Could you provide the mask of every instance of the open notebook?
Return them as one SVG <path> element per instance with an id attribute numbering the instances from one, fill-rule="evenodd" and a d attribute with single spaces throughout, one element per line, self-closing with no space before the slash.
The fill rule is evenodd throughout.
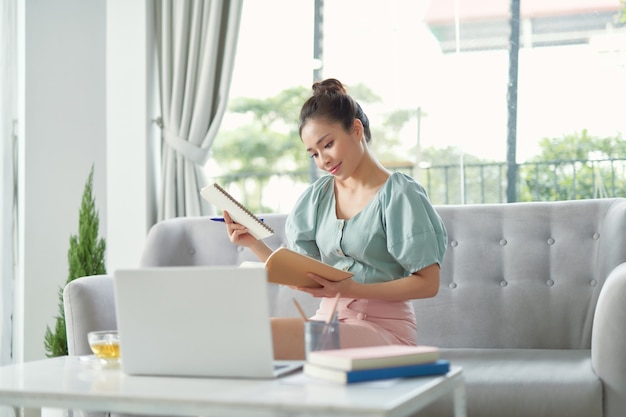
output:
<path id="1" fill-rule="evenodd" d="M 269 310 L 269 305 L 266 273 L 264 269 L 231 267 L 163 267 L 159 268 L 128 269 L 119 270 L 114 273 L 114 285 L 118 330 L 120 334 L 121 366 L 125 373 L 135 375 L 266 378 L 278 376 L 302 367 L 302 361 L 274 361 Z"/>

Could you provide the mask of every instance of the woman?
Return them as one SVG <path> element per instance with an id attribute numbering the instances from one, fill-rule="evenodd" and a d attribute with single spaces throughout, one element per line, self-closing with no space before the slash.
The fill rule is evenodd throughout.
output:
<path id="1" fill-rule="evenodd" d="M 338 80 L 328 79 L 313 85 L 313 94 L 301 108 L 299 132 L 306 151 L 314 160 L 318 168 L 328 173 L 309 187 L 298 200 L 286 223 L 286 234 L 292 249 L 354 273 L 353 278 L 336 282 L 311 274 L 312 278 L 320 284 L 322 288 L 297 288 L 321 299 L 320 306 L 312 320 L 326 320 L 333 306 L 336 294 L 340 294 L 337 312 L 340 323 L 340 346 L 345 347 L 391 344 L 416 344 L 416 319 L 410 299 L 433 297 L 438 293 L 440 270 L 447 242 L 445 227 L 430 203 L 424 189 L 410 177 L 399 173 L 391 173 L 376 160 L 368 146 L 371 136 L 368 119 L 358 103 L 351 98 Z M 304 325 L 300 318 L 272 318 L 272 327 L 276 359 L 304 359 Z M 242 225 L 236 224 L 224 213 L 231 242 L 250 248 L 264 262 L 272 251 L 266 244 L 253 238 Z"/>

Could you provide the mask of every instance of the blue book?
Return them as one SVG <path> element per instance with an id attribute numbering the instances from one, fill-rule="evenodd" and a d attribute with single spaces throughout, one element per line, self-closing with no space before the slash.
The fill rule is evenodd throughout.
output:
<path id="1" fill-rule="evenodd" d="M 303 373 L 311 377 L 338 382 L 346 384 L 351 383 L 377 380 L 394 378 L 428 376 L 440 375 L 448 373 L 450 369 L 449 361 L 445 360 L 439 360 L 434 362 L 410 365 L 380 368 L 352 370 L 342 370 L 309 363 L 304 363 Z"/>

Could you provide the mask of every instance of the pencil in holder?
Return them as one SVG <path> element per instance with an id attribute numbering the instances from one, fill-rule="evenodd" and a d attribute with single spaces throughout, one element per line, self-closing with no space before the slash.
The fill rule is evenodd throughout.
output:
<path id="1" fill-rule="evenodd" d="M 308 354 L 313 351 L 336 349 L 340 349 L 339 336 L 339 320 L 332 320 L 330 323 L 325 321 L 310 321 L 305 322 L 305 346 L 306 356 L 308 359 Z"/>

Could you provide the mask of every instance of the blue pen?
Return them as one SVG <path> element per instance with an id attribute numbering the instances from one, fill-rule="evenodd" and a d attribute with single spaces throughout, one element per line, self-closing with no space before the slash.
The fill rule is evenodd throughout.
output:
<path id="1" fill-rule="evenodd" d="M 225 222 L 225 219 L 222 217 L 211 217 L 212 222 L 213 221 L 220 222 Z M 258 218 L 259 220 L 263 222 L 264 220 L 264 218 Z"/>

